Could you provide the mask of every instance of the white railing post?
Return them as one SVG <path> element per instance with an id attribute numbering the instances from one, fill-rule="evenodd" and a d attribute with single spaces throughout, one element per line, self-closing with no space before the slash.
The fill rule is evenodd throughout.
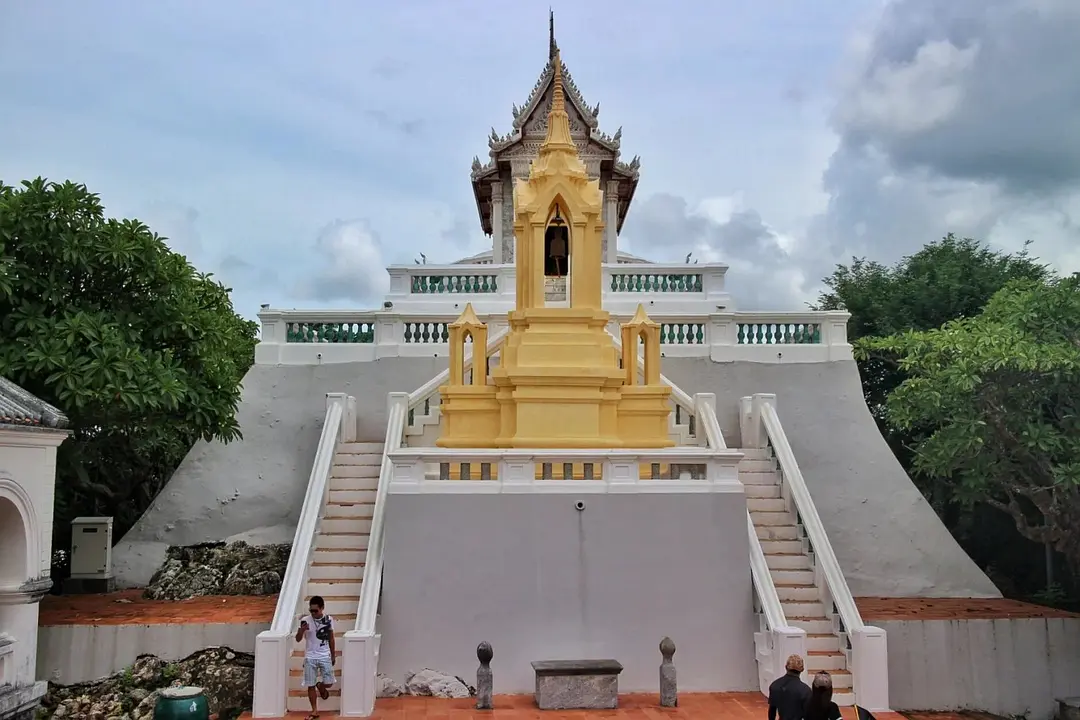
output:
<path id="1" fill-rule="evenodd" d="M 346 632 L 344 638 L 344 646 L 342 652 L 342 666 L 348 670 L 349 682 L 342 682 L 340 710 L 338 714 L 343 717 L 367 717 L 373 714 L 376 696 L 378 649 L 381 638 L 377 635 L 364 636 L 354 632 Z"/>
<path id="2" fill-rule="evenodd" d="M 726 304 L 731 299 L 725 289 L 725 276 L 728 269 L 727 264 L 711 263 L 701 267 L 704 294 L 709 302 L 722 302 Z M 689 266 L 694 269 L 699 266 Z"/>
<path id="3" fill-rule="evenodd" d="M 871 626 L 865 626 L 860 629 L 850 632 L 852 647 L 852 671 L 856 701 L 861 706 L 872 712 L 889 710 L 889 691 L 887 638 L 884 629 Z"/>
<path id="4" fill-rule="evenodd" d="M 633 492 L 640 480 L 640 464 L 638 458 L 629 458 L 621 457 L 615 460 L 606 459 L 602 467 L 602 478 L 607 482 L 611 493 L 626 492 Z"/>
<path id="5" fill-rule="evenodd" d="M 289 633 L 267 630 L 257 634 L 255 646 L 255 663 L 252 714 L 254 718 L 281 718 L 286 715 L 287 691 L 289 684 L 288 657 L 292 639 Z"/>
<path id="6" fill-rule="evenodd" d="M 509 459 L 503 458 L 498 463 L 497 478 L 502 484 L 505 492 L 511 493 L 516 492 L 526 492 L 535 480 L 535 464 L 531 458 L 527 457 L 516 456 Z"/>
<path id="7" fill-rule="evenodd" d="M 762 407 L 767 403 L 776 408 L 776 394 L 756 393 L 751 397 L 750 408 L 750 414 L 748 420 L 748 427 L 752 444 L 745 444 L 746 447 L 762 448 L 766 447 L 768 438 L 763 425 L 762 416 Z"/>
<path id="8" fill-rule="evenodd" d="M 347 430 L 347 393 L 326 393 L 326 409 L 328 413 L 332 405 L 340 405 L 342 412 L 342 418 L 338 433 L 337 442 L 340 443 L 346 442 L 345 437 Z"/>
<path id="9" fill-rule="evenodd" d="M 773 679 L 783 676 L 786 672 L 786 659 L 792 655 L 798 655 L 806 659 L 806 634 L 804 630 L 792 627 L 783 627 L 772 631 L 772 661 Z"/>
<path id="10" fill-rule="evenodd" d="M 288 325 L 281 311 L 272 309 L 264 306 L 258 314 L 260 325 L 260 338 L 255 351 L 256 356 L 255 363 L 271 365 L 279 364 L 281 360 L 281 351 L 287 340 Z"/>

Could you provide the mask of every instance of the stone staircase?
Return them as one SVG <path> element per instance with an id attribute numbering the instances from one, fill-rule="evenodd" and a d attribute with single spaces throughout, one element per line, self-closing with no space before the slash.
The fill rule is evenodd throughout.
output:
<path id="1" fill-rule="evenodd" d="M 326 603 L 325 611 L 334 618 L 338 657 L 335 672 L 338 681 L 328 700 L 319 700 L 319 710 L 323 715 L 332 714 L 339 709 L 342 664 L 341 660 L 342 636 L 355 624 L 384 447 L 382 442 L 340 443 L 334 457 L 329 484 L 328 498 L 314 543 L 313 557 L 303 595 L 295 617 L 294 633 L 301 615 L 306 614 L 309 598 L 314 595 L 321 595 Z M 300 687 L 303 674 L 303 647 L 297 643 L 289 659 L 289 684 L 287 706 L 288 712 L 306 712 L 310 710 L 306 690 Z"/>
<path id="2" fill-rule="evenodd" d="M 739 466 L 739 477 L 745 488 L 748 508 L 788 624 L 807 633 L 804 681 L 810 682 L 814 673 L 825 669 L 832 676 L 835 702 L 839 705 L 853 705 L 855 701 L 852 676 L 848 668 L 848 654 L 843 651 L 847 637 L 838 631 L 833 619 L 833 610 L 822 603 L 823 593 L 815 583 L 815 572 L 807 541 L 794 511 L 789 511 L 783 498 L 776 462 L 768 449 L 740 449 L 745 455 Z"/>

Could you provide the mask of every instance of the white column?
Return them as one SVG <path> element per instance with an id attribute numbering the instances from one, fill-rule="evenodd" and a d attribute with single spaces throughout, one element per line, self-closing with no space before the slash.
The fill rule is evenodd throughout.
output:
<path id="1" fill-rule="evenodd" d="M 492 236 L 492 264 L 501 264 L 510 260 L 504 258 L 503 247 L 503 187 L 501 179 L 491 183 L 491 208 Z"/>
<path id="2" fill-rule="evenodd" d="M 617 238 L 618 206 L 618 195 L 619 181 L 609 181 L 606 185 L 604 200 L 605 223 L 604 244 L 604 258 L 605 262 L 613 264 L 617 262 L 618 243 Z"/>

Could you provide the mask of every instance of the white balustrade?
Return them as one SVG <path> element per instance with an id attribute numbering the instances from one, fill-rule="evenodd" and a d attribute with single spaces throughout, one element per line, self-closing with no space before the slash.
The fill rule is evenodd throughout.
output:
<path id="1" fill-rule="evenodd" d="M 775 394 L 756 394 L 740 400 L 740 420 L 744 448 L 771 448 L 778 462 L 782 496 L 790 509 L 796 511 L 811 548 L 816 583 L 826 607 L 834 607 L 841 625 L 841 637 L 847 637 L 850 644 L 847 653 L 852 673 L 857 704 L 872 711 L 888 709 L 888 673 L 886 633 L 883 629 L 865 625 L 845 579 L 813 500 L 777 414 Z"/>
<path id="2" fill-rule="evenodd" d="M 377 688 L 376 681 L 381 636 L 377 632 L 377 617 L 381 595 L 385 528 L 386 503 L 392 476 L 392 466 L 388 455 L 401 447 L 408 409 L 409 395 L 405 393 L 390 393 L 388 397 L 388 423 L 376 497 L 366 555 L 366 559 L 355 626 L 344 634 L 342 690 L 339 715 L 349 717 L 367 717 L 373 712 Z"/>
<path id="3" fill-rule="evenodd" d="M 343 393 L 329 393 L 327 397 L 327 410 L 294 536 L 290 554 L 270 629 L 262 632 L 256 637 L 254 691 L 252 715 L 256 718 L 276 718 L 285 716 L 289 679 L 289 657 L 294 645 L 295 619 L 309 571 L 317 528 L 328 496 L 331 467 L 338 443 L 355 441 L 356 426 L 355 399 Z"/>

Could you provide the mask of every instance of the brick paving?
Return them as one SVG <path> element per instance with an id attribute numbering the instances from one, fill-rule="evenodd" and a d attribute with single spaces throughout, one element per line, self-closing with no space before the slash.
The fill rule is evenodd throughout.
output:
<path id="1" fill-rule="evenodd" d="M 143 598 L 138 588 L 114 593 L 60 596 L 47 595 L 42 600 L 39 613 L 39 626 L 86 625 L 129 625 L 227 623 L 271 622 L 278 596 L 251 597 L 247 596 L 215 596 L 194 598 L 182 601 L 148 600 Z"/>
<path id="2" fill-rule="evenodd" d="M 141 597 L 141 591 L 136 589 L 107 594 L 60 596 L 46 596 L 41 603 L 39 624 L 43 626 L 85 624 L 110 625 L 133 624 L 188 624 L 214 622 L 271 622 L 277 597 L 219 596 L 194 598 L 182 601 L 146 600 Z M 1007 599 L 900 598 L 859 597 L 855 599 L 865 621 L 910 620 L 949 620 L 1027 618 L 1080 618 L 1079 614 Z"/>
<path id="3" fill-rule="evenodd" d="M 494 697 L 494 710 L 476 711 L 474 698 L 457 700 L 416 697 L 387 698 L 377 700 L 372 720 L 594 720 L 602 718 L 606 720 L 766 720 L 767 704 L 763 695 L 756 693 L 680 693 L 678 708 L 660 708 L 656 694 L 635 694 L 619 695 L 619 709 L 607 710 L 540 711 L 536 706 L 532 695 L 502 695 Z M 884 712 L 874 714 L 878 720 L 905 720 L 901 714 Z M 855 720 L 854 708 L 842 708 L 845 720 Z M 300 720 L 306 713 L 289 713 L 289 720 Z M 320 720 L 335 720 L 337 716 L 323 712 Z M 250 720 L 250 714 L 244 714 L 242 719 Z"/>

